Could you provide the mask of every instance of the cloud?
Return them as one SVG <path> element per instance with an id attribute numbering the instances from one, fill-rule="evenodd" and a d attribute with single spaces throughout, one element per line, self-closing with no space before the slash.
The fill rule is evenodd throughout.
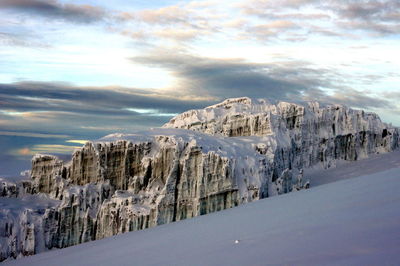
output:
<path id="1" fill-rule="evenodd" d="M 248 27 L 248 29 L 246 35 L 247 36 L 251 37 L 252 36 L 262 40 L 273 38 L 276 38 L 288 32 L 288 31 L 300 29 L 300 28 L 297 24 L 287 20 L 274 20 L 274 21 L 264 24 L 260 24 L 253 26 Z"/>
<path id="2" fill-rule="evenodd" d="M 162 68 L 172 73 L 178 80 L 176 88 L 198 94 L 207 95 L 221 100 L 227 97 L 237 97 L 246 96 L 258 98 L 268 98 L 274 100 L 298 101 L 307 100 L 316 100 L 333 103 L 342 103 L 352 107 L 363 108 L 378 108 L 387 107 L 392 105 L 390 101 L 375 96 L 366 91 L 360 91 L 344 86 L 344 82 L 348 77 L 342 73 L 337 73 L 330 69 L 317 68 L 309 62 L 292 60 L 282 62 L 266 63 L 255 63 L 237 58 L 213 58 L 196 56 L 180 51 L 168 51 L 161 49 L 148 54 L 131 58 L 134 62 L 153 67 Z M 326 89 L 334 92 L 329 94 Z"/>
<path id="3" fill-rule="evenodd" d="M 254 37 L 262 41 L 269 39 L 279 38 L 283 35 L 287 35 L 284 39 L 291 39 L 306 40 L 314 35 L 309 33 L 316 33 L 328 37 L 356 38 L 354 30 L 361 31 L 359 38 L 365 31 L 375 36 L 398 34 L 400 26 L 400 3 L 396 0 L 361 0 L 337 1 L 331 0 L 327 1 L 311 0 L 284 0 L 277 2 L 266 0 L 244 0 L 234 4 L 229 1 L 208 1 L 204 6 L 193 2 L 134 12 L 125 12 L 123 16 L 125 21 L 134 21 L 142 23 L 154 29 L 148 31 L 148 35 L 155 36 L 158 30 L 173 29 L 196 32 L 197 37 L 217 34 L 230 36 L 235 33 L 240 40 L 244 35 L 247 39 Z M 195 38 L 182 38 L 180 34 L 177 39 L 188 41 Z M 161 38 L 168 36 L 171 40 L 174 35 L 172 31 L 170 35 L 157 36 Z M 232 17 L 237 18 L 232 21 Z"/>
<path id="4" fill-rule="evenodd" d="M 44 48 L 48 48 L 51 46 L 48 44 L 43 42 L 39 37 L 30 35 L 30 36 L 26 34 L 19 34 L 4 32 L 0 32 L 0 44 L 5 45 L 11 46 L 30 47 Z"/>
<path id="5" fill-rule="evenodd" d="M 360 30 L 370 32 L 371 35 L 380 36 L 399 34 L 400 32 L 400 23 L 395 24 L 379 23 L 373 21 L 357 20 L 348 20 L 350 21 L 338 22 L 338 25 L 344 28 L 351 30 Z"/>
<path id="6" fill-rule="evenodd" d="M 301 67 L 304 77 L 300 77 L 296 79 L 290 80 L 289 75 L 293 74 L 293 70 L 277 65 L 265 63 L 266 64 L 254 63 L 248 62 L 242 59 L 224 59 L 201 57 L 183 53 L 168 51 L 153 51 L 152 53 L 132 58 L 134 62 L 156 67 L 163 68 L 173 73 L 178 79 L 177 87 L 193 92 L 202 93 L 221 99 L 229 95 L 229 97 L 249 96 L 252 97 L 265 97 L 275 99 L 286 99 L 298 96 L 303 92 L 316 85 L 305 82 L 305 77 L 310 74 L 315 74 L 312 70 Z"/>
<path id="7" fill-rule="evenodd" d="M 70 137 L 68 135 L 56 134 L 46 134 L 40 133 L 24 132 L 20 132 L 4 131 L 0 131 L 0 135 L 7 136 L 15 136 L 24 137 L 43 138 L 62 138 L 66 138 Z"/>
<path id="8" fill-rule="evenodd" d="M 366 108 L 371 109 L 377 109 L 382 108 L 384 109 L 389 108 L 393 108 L 394 104 L 389 100 L 381 97 L 381 98 L 372 95 L 367 91 L 361 91 L 349 88 L 344 88 L 341 90 L 337 89 L 331 94 L 327 94 L 319 95 L 314 91 L 310 91 L 304 98 L 308 100 L 313 100 L 318 99 L 322 102 L 331 103 L 338 103 L 355 108 L 359 108 L 364 109 Z"/>
<path id="9" fill-rule="evenodd" d="M 384 92 L 383 95 L 385 97 L 389 99 L 395 99 L 400 100 L 400 91 L 392 91 L 388 92 Z"/>
<path id="10" fill-rule="evenodd" d="M 137 114 L 143 114 L 153 116 L 174 116 L 178 114 L 179 113 L 163 113 L 161 112 L 157 109 L 149 109 L 131 108 L 126 108 L 127 111 L 133 112 Z"/>
<path id="11" fill-rule="evenodd" d="M 400 5 L 399 1 L 393 0 L 343 1 L 294 0 L 287 0 L 276 3 L 272 1 L 258 0 L 251 0 L 249 1 L 244 1 L 239 7 L 244 15 L 249 16 L 255 16 L 264 21 L 287 20 L 295 23 L 300 21 L 302 29 L 312 33 L 318 33 L 329 37 L 335 37 L 339 36 L 347 38 L 355 38 L 353 30 L 367 32 L 374 36 L 380 36 L 391 35 L 400 33 Z M 270 31 L 269 35 L 274 36 Z M 256 27 L 260 25 L 252 25 Z M 311 37 L 311 34 L 306 37 Z"/>
<path id="12" fill-rule="evenodd" d="M 24 148 L 16 150 L 15 149 L 15 153 L 18 155 L 27 156 L 32 156 L 32 151 L 28 148 Z"/>
<path id="13" fill-rule="evenodd" d="M 400 21 L 400 10 L 399 12 L 400 4 L 398 1 L 390 0 L 382 1 L 370 0 L 368 1 L 351 1 L 342 3 L 338 2 L 333 4 L 337 9 L 337 13 L 341 15 L 343 18 L 369 21 L 373 21 L 396 22 Z"/>
<path id="14" fill-rule="evenodd" d="M 222 16 L 221 10 L 216 10 L 221 3 L 214 1 L 207 1 L 203 3 L 195 2 L 182 3 L 154 9 L 148 9 L 135 11 L 121 12 L 117 17 L 122 21 L 126 23 L 120 32 L 122 35 L 130 37 L 136 40 L 147 40 L 151 39 L 151 43 L 156 40 L 165 41 L 174 41 L 179 43 L 183 43 L 220 33 Z M 133 28 L 140 28 L 141 30 L 133 30 Z M 225 4 L 228 9 L 229 5 Z"/>
<path id="15" fill-rule="evenodd" d="M 155 103 L 160 110 L 167 109 L 180 109 L 182 104 L 178 97 L 169 96 L 166 92 L 159 92 L 155 90 L 148 90 L 131 88 L 115 87 L 80 87 L 62 83 L 42 82 L 20 82 L 22 83 L 4 84 L 0 84 L 0 94 L 5 98 L 2 98 L 2 110 L 9 110 L 17 109 L 21 112 L 38 111 L 51 111 L 78 112 L 112 116 L 116 114 L 127 115 L 133 114 L 124 108 L 153 108 Z M 189 102 L 183 102 L 183 106 L 188 106 Z"/>
<path id="16" fill-rule="evenodd" d="M 131 15 L 131 18 L 145 22 L 149 24 L 163 24 L 161 25 L 170 24 L 187 24 L 190 18 L 190 14 L 187 9 L 176 5 L 174 6 L 169 6 L 157 9 L 152 9 L 140 11 L 135 13 Z"/>
<path id="17" fill-rule="evenodd" d="M 378 1 L 371 0 L 369 1 L 351 1 L 347 3 L 333 2 L 330 7 L 339 17 L 338 25 L 345 28 L 352 29 L 361 30 L 381 35 L 388 35 L 400 33 L 400 2 L 392 0 Z"/>
<path id="18" fill-rule="evenodd" d="M 68 140 L 65 142 L 69 143 L 73 143 L 82 144 L 82 145 L 88 142 L 90 140 Z"/>
<path id="19" fill-rule="evenodd" d="M 78 23 L 90 23 L 99 21 L 103 20 L 106 15 L 106 11 L 101 8 L 89 5 L 63 4 L 58 1 L 54 0 L 2 0 L 0 3 L 0 9 L 8 9 L 12 10 L 29 15 L 41 16 L 46 18 L 59 19 L 71 22 Z"/>
<path id="20" fill-rule="evenodd" d="M 99 132 L 110 132 L 108 131 L 116 132 L 121 131 L 125 128 L 121 127 L 109 126 L 92 126 L 88 125 L 90 126 L 81 126 L 80 128 L 84 129 L 85 130 L 91 130 Z"/>
<path id="21" fill-rule="evenodd" d="M 75 151 L 77 149 L 81 148 L 81 146 L 72 146 L 56 144 L 36 144 L 38 145 L 34 145 L 31 147 L 27 147 L 19 149 L 12 150 L 10 151 L 11 155 L 24 156 L 32 156 L 36 154 L 68 154 L 68 155 Z"/>
<path id="22" fill-rule="evenodd" d="M 319 4 L 320 1 L 316 0 L 282 0 L 277 3 L 273 1 L 263 0 L 248 0 L 243 2 L 237 6 L 244 14 L 249 15 L 253 15 L 261 17 L 266 17 L 269 15 L 273 18 L 277 15 L 282 15 L 276 12 L 283 12 L 283 11 L 287 12 L 291 11 L 295 14 L 299 14 L 299 9 L 304 7 L 308 7 L 315 3 Z M 300 16 L 303 18 L 305 16 Z"/>
<path id="23" fill-rule="evenodd" d="M 72 135 L 81 135 L 91 137 L 100 137 L 105 134 L 121 129 L 125 131 L 160 126 L 176 114 L 194 108 L 199 108 L 215 102 L 201 95 L 192 95 L 182 90 L 181 96 L 166 90 L 159 91 L 149 89 L 145 90 L 141 89 L 117 87 L 81 87 L 60 83 L 23 82 L 25 83 L 0 84 L 0 116 L 3 131 L 33 131 L 39 133 L 44 132 L 54 134 L 68 132 Z"/>
<path id="24" fill-rule="evenodd" d="M 164 30 L 157 31 L 153 33 L 159 37 L 176 40 L 183 41 L 191 40 L 203 34 L 202 33 L 200 30 L 190 29 L 184 30 L 186 29 L 162 29 Z M 202 32 L 205 34 L 207 34 L 207 32 Z"/>

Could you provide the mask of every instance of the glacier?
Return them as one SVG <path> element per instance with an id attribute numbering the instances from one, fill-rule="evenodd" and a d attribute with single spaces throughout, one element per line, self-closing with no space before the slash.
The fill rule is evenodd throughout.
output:
<path id="1" fill-rule="evenodd" d="M 90 266 L 115 265 L 304 265 L 398 265 L 400 261 L 400 240 L 398 236 L 400 215 L 398 209 L 400 202 L 398 192 L 400 188 L 400 152 L 396 151 L 369 159 L 355 162 L 356 166 L 344 163 L 341 167 L 315 171 L 312 175 L 318 174 L 337 178 L 335 182 L 327 184 L 313 184 L 310 189 L 261 200 L 218 212 L 144 230 L 124 234 L 80 245 L 5 262 L 4 265 L 59 266 L 80 265 Z"/>
<path id="2" fill-rule="evenodd" d="M 352 109 L 342 105 L 322 105 L 316 102 L 301 103 L 271 102 L 266 99 L 252 99 L 245 97 L 228 100 L 201 110 L 192 110 L 176 116 L 162 127 L 132 134 L 115 133 L 85 144 L 82 148 L 73 153 L 71 161 L 65 162 L 52 155 L 37 155 L 32 158 L 31 179 L 14 183 L 6 180 L 0 181 L 0 260 L 35 254 L 49 249 L 62 248 L 131 231 L 135 231 L 218 211 L 261 199 L 303 189 L 309 185 L 307 174 L 311 168 L 319 167 L 323 169 L 332 168 L 344 161 L 356 161 L 370 156 L 395 151 L 399 146 L 399 129 L 381 121 L 377 114 Z"/>

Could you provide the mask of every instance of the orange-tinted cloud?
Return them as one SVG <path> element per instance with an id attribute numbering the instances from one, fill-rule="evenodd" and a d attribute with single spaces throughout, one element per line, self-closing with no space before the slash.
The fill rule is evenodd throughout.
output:
<path id="1" fill-rule="evenodd" d="M 31 147 L 27 147 L 19 149 L 13 150 L 12 149 L 10 153 L 13 155 L 22 156 L 32 156 L 36 154 L 73 154 L 71 153 L 82 146 L 73 146 L 54 144 L 36 144 L 38 145 L 34 145 Z"/>
<path id="2" fill-rule="evenodd" d="M 26 156 L 28 155 L 32 155 L 32 151 L 28 148 L 23 148 L 18 150 L 17 149 L 17 154 L 20 155 Z"/>

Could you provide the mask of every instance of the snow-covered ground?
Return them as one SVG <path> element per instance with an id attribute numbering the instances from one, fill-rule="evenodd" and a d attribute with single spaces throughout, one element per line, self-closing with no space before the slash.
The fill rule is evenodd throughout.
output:
<path id="1" fill-rule="evenodd" d="M 219 212 L 145 230 L 128 233 L 64 249 L 47 252 L 13 261 L 4 262 L 4 265 L 98 265 L 278 265 L 400 265 L 400 152 L 394 152 L 358 162 L 340 165 L 336 168 L 322 172 L 317 170 L 307 172 L 313 185 L 320 185 L 304 190 L 262 200 Z M 341 180 L 336 182 L 328 183 L 333 180 Z"/>
<path id="2" fill-rule="evenodd" d="M 369 155 L 369 158 L 365 158 L 361 160 L 355 161 L 343 161 L 345 160 L 338 161 L 336 166 L 329 169 L 313 168 L 315 169 L 310 168 L 306 169 L 304 174 L 305 178 L 310 180 L 311 187 L 313 187 L 342 180 L 360 176 L 365 175 L 382 172 L 382 171 L 400 167 L 400 150 L 396 150 L 388 153 L 380 154 L 373 154 Z"/>

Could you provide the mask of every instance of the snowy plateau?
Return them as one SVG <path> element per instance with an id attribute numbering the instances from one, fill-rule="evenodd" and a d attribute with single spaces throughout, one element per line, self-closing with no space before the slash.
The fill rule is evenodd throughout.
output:
<path id="1" fill-rule="evenodd" d="M 31 179 L 15 182 L 4 179 L 0 181 L 0 259 L 11 265 L 263 265 L 273 264 L 296 265 L 308 264 L 361 265 L 397 265 L 400 261 L 400 199 L 399 195 L 400 177 L 399 129 L 381 121 L 376 114 L 353 109 L 340 105 L 323 105 L 315 102 L 301 103 L 271 102 L 265 99 L 236 98 L 199 110 L 192 110 L 176 116 L 162 127 L 132 134 L 113 134 L 86 144 L 72 155 L 72 160 L 66 163 L 51 155 L 36 155 L 32 160 Z M 19 258 L 41 252 L 45 253 L 25 258 Z M 66 247 L 89 242 L 75 247 Z"/>

